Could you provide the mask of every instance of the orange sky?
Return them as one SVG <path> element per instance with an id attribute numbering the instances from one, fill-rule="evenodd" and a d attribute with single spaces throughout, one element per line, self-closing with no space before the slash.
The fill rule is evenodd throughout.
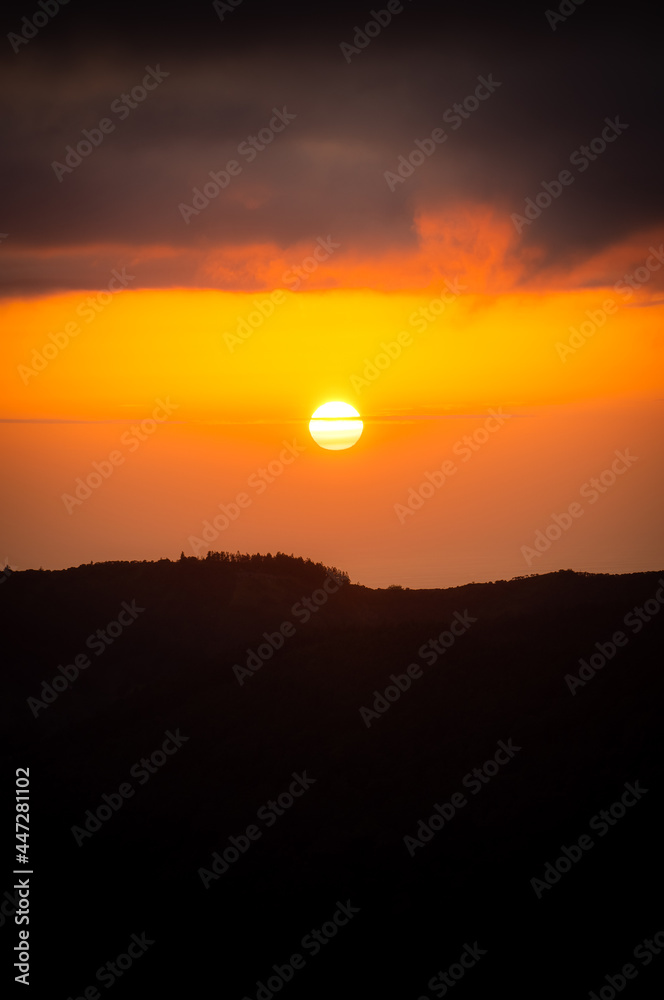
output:
<path id="1" fill-rule="evenodd" d="M 57 567 L 105 558 L 154 558 L 202 551 L 202 527 L 243 492 L 251 499 L 208 544 L 215 549 L 294 552 L 346 568 L 353 579 L 370 585 L 448 585 L 566 567 L 622 571 L 659 568 L 663 560 L 658 512 L 662 353 L 658 271 L 631 291 L 614 283 L 646 261 L 656 238 L 650 233 L 568 272 L 564 283 L 553 275 L 524 278 L 527 265 L 512 252 L 514 240 L 505 223 L 480 213 L 444 227 L 440 219 L 419 219 L 420 248 L 399 258 L 363 260 L 335 251 L 294 289 L 283 274 L 307 259 L 305 245 L 281 254 L 250 247 L 238 267 L 254 257 L 263 261 L 258 291 L 134 288 L 141 262 L 129 260 L 117 293 L 80 292 L 2 301 L 0 312 L 5 335 L 0 428 L 9 472 L 3 493 L 4 555 L 11 565 Z M 550 550 L 528 563 L 521 550 L 577 497 L 583 484 L 610 467 L 617 451 L 630 447 L 638 459 Z M 320 404 L 336 398 L 352 403 L 367 421 L 361 441 L 348 452 L 324 452 L 308 437 L 307 419 Z M 397 515 L 409 497 L 447 459 L 457 471 L 410 516 Z M 71 501 L 77 481 L 95 472 L 94 463 L 111 472 L 80 504 Z M 484 424 L 490 409 L 512 416 L 485 440 Z M 477 434 L 482 442 L 468 454 L 461 439 Z M 293 462 L 282 463 L 284 442 L 290 442 Z M 271 462 L 278 475 L 256 473 Z"/>
<path id="2" fill-rule="evenodd" d="M 235 256 L 238 285 L 247 260 L 263 262 L 252 271 L 263 286 L 255 291 L 141 288 L 141 256 L 108 271 L 110 288 L 4 301 L 0 306 L 3 328 L 8 331 L 1 416 L 16 419 L 120 419 L 139 411 L 164 391 L 178 398 L 181 419 L 238 420 L 302 419 L 328 398 L 346 398 L 372 415 L 474 409 L 495 401 L 534 405 L 606 398 L 650 398 L 659 392 L 662 355 L 660 291 L 664 267 L 648 249 L 658 247 L 657 234 L 649 233 L 566 270 L 564 280 L 549 272 L 526 276 L 530 255 L 521 250 L 510 222 L 477 210 L 450 217 L 420 217 L 418 250 L 369 259 L 332 248 L 328 236 L 320 237 L 321 261 L 295 247 L 287 254 L 273 247 L 245 248 Z M 373 381 L 364 367 L 403 333 L 401 352 Z M 648 280 L 614 287 L 625 273 L 638 274 L 639 265 Z"/>

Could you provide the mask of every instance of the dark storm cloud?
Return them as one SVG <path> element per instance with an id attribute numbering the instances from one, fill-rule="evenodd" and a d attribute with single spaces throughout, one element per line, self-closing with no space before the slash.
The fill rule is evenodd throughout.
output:
<path id="1" fill-rule="evenodd" d="M 5 36 L 33 14 L 32 4 L 10 5 L 3 32 L 6 48 L 0 61 L 4 154 L 0 175 L 6 199 L 0 229 L 10 235 L 0 250 L 7 261 L 4 290 L 84 286 L 95 281 L 95 260 L 88 255 L 44 259 L 44 248 L 159 245 L 200 251 L 217 246 L 273 242 L 282 248 L 331 232 L 348 248 L 370 251 L 414 246 L 414 212 L 449 208 L 467 200 L 490 204 L 508 220 L 567 168 L 574 178 L 541 214 L 521 227 L 520 246 L 537 246 L 541 268 L 578 260 L 662 220 L 659 86 L 654 77 L 654 45 L 637 24 L 611 22 L 606 12 L 587 2 L 552 30 L 542 6 L 436 11 L 408 2 L 363 50 L 345 59 L 339 43 L 352 43 L 356 26 L 371 20 L 370 7 L 337 5 L 323 12 L 301 5 L 260 7 L 252 0 L 244 0 L 221 21 L 211 3 L 190 5 L 177 19 L 156 8 L 126 9 L 122 4 L 80 11 L 69 3 L 16 52 Z M 208 207 L 185 220 L 179 205 L 192 205 L 193 189 L 202 187 L 233 158 L 243 169 Z M 439 126 L 449 137 L 410 177 L 389 184 L 384 176 Z M 253 161 L 237 152 L 240 143 L 266 126 L 283 107 L 296 116 Z M 569 163 L 574 151 L 602 134 L 607 118 L 628 125 L 583 171 Z M 71 173 L 52 167 L 106 117 L 114 126 Z M 479 76 L 500 83 L 456 129 L 443 119 L 445 111 L 475 91 Z M 149 66 L 162 78 L 135 109 L 113 103 L 143 81 Z M 152 284 L 168 284 L 174 278 L 167 261 L 149 273 Z M 183 285 L 194 277 L 180 272 Z"/>

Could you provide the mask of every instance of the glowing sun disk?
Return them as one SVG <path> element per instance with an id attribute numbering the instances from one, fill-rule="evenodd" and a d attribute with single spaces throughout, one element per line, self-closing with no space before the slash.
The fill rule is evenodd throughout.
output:
<path id="1" fill-rule="evenodd" d="M 309 430 L 314 441 L 323 448 L 329 450 L 342 450 L 352 447 L 357 441 L 363 432 L 363 424 L 361 420 L 348 418 L 359 418 L 359 412 L 349 404 L 338 401 L 322 404 L 313 414 L 309 424 Z"/>

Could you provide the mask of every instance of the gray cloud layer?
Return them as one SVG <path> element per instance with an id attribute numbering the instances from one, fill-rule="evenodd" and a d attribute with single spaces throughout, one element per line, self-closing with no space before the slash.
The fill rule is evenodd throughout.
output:
<path id="1" fill-rule="evenodd" d="M 0 64 L 2 133 L 6 143 L 0 173 L 5 199 L 0 229 L 10 235 L 0 249 L 7 265 L 2 288 L 26 292 L 55 287 L 84 287 L 96 265 L 39 257 L 45 248 L 109 244 L 204 249 L 217 246 L 271 242 L 285 248 L 325 232 L 364 252 L 414 246 L 413 215 L 418 210 L 449 208 L 467 200 L 490 204 L 508 218 L 566 168 L 575 179 L 537 220 L 522 229 L 521 244 L 540 248 L 545 267 L 588 255 L 662 221 L 660 87 L 654 76 L 654 45 L 636 25 L 611 23 L 605 14 L 585 4 L 553 31 L 543 12 L 510 7 L 510 15 L 474 5 L 475 21 L 457 13 L 447 19 L 409 4 L 348 64 L 340 49 L 371 16 L 364 7 L 339 7 L 323 21 L 295 6 L 259 18 L 253 0 L 246 0 L 221 22 L 208 3 L 184 24 L 166 23 L 148 9 L 130 15 L 112 5 L 124 35 L 108 13 L 82 14 L 65 7 L 17 53 L 8 42 Z M 202 186 L 232 158 L 243 168 L 205 210 L 185 223 L 178 205 L 192 203 L 192 188 Z M 384 175 L 438 126 L 449 138 L 409 178 L 390 189 Z M 59 181 L 52 166 L 106 117 L 115 127 L 81 163 Z M 445 111 L 475 91 L 478 76 L 491 76 L 501 84 L 456 130 L 444 118 Z M 570 164 L 570 154 L 596 137 L 615 116 L 628 126 L 584 171 Z M 265 126 L 283 106 L 296 117 L 251 163 L 237 146 Z M 146 65 L 170 74 L 133 109 L 113 103 L 142 82 Z M 10 5 L 5 31 L 16 31 L 29 8 Z M 152 284 L 168 284 L 174 278 L 167 262 L 151 271 Z"/>

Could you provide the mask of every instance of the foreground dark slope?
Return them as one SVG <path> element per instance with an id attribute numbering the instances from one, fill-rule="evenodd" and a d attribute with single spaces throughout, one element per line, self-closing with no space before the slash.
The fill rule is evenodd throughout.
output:
<path id="1" fill-rule="evenodd" d="M 237 563 L 219 559 L 97 564 L 64 571 L 13 573 L 0 589 L 0 620 L 3 638 L 3 759 L 12 785 L 15 767 L 31 767 L 34 866 L 40 890 L 33 892 L 36 996 L 79 997 L 93 983 L 106 995 L 95 972 L 144 930 L 154 943 L 113 986 L 116 995 L 256 997 L 259 986 L 298 951 L 307 961 L 282 988 L 285 997 L 440 996 L 427 981 L 457 961 L 467 941 L 487 951 L 458 985 L 470 997 L 486 997 L 508 983 L 511 997 L 585 996 L 632 959 L 634 946 L 662 929 L 662 613 L 645 622 L 624 617 L 660 592 L 659 573 L 598 577 L 568 572 L 436 591 L 371 590 L 345 582 L 327 597 L 325 567 L 282 557 Z M 564 679 L 621 629 L 628 641 L 592 680 L 572 694 Z M 531 882 L 585 833 L 595 844 L 539 898 Z M 331 919 L 339 900 L 360 910 L 316 956 L 300 944 L 305 934 Z M 467 802 L 412 857 L 404 840 L 458 792 Z M 241 685 L 233 669 L 287 621 L 295 633 Z M 79 846 L 71 830 L 128 781 L 135 792 Z M 423 673 L 368 728 L 360 714 L 412 663 Z M 615 803 L 635 780 L 649 791 L 602 835 L 589 829 L 590 817 Z M 92 663 L 45 709 L 27 703 L 82 652 Z M 218 879 L 200 875 L 252 823 L 261 835 Z M 315 782 L 275 821 L 256 814 L 305 771 Z M 475 795 L 463 779 L 511 741 L 519 749 Z M 98 656 L 85 640 L 117 618 L 123 602 L 141 611 Z M 630 982 L 630 996 L 656 996 L 664 974 L 664 951 Z M 456 621 L 475 619 L 434 664 L 417 651 Z M 188 739 L 151 774 L 131 768 L 177 730 Z M 305 622 L 303 598 L 321 604 Z M 14 938 L 15 926 L 7 919 L 0 935 Z M 201 984 L 211 975 L 217 984 L 209 993 Z"/>

